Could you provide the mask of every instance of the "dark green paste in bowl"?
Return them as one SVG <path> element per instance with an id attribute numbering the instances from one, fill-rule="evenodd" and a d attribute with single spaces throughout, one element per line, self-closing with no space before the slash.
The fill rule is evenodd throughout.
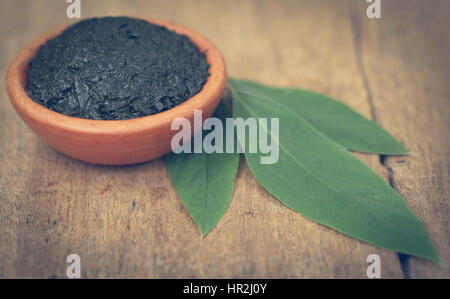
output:
<path id="1" fill-rule="evenodd" d="M 40 48 L 36 56 L 31 60 L 27 71 L 26 90 L 34 101 L 54 111 L 70 116 L 88 119 L 109 120 L 118 120 L 142 117 L 162 112 L 182 103 L 192 97 L 200 91 L 209 77 L 209 67 L 206 57 L 188 37 L 169 30 L 162 26 L 151 24 L 146 21 L 125 17 L 105 17 L 83 20 L 69 27 L 57 37 L 49 41 Z"/>

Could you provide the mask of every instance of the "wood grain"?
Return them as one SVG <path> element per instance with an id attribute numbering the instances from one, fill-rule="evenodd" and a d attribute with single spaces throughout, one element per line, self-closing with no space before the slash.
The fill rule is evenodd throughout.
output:
<path id="1" fill-rule="evenodd" d="M 173 188 L 162 160 L 132 166 L 112 167 L 88 165 L 57 153 L 36 137 L 22 122 L 10 106 L 2 79 L 0 87 L 0 278 L 25 277 L 65 277 L 66 256 L 74 252 L 81 256 L 83 278 L 93 278 L 360 278 L 366 277 L 366 256 L 372 253 L 380 254 L 382 262 L 382 278 L 449 276 L 448 268 L 440 268 L 415 258 L 409 259 L 410 271 L 404 273 L 396 254 L 350 238 L 308 220 L 287 208 L 261 188 L 242 159 L 230 207 L 216 228 L 203 239 Z M 420 22 L 402 23 L 423 10 L 424 2 L 415 1 L 405 13 L 395 4 L 382 20 L 366 23 L 364 9 L 358 3 L 337 1 L 116 1 L 83 1 L 82 16 L 119 15 L 138 15 L 164 19 L 185 25 L 208 36 L 223 53 L 231 76 L 277 85 L 302 87 L 318 91 L 340 99 L 368 117 L 374 117 L 414 152 L 411 157 L 387 158 L 382 164 L 378 155 L 356 155 L 386 179 L 395 182 L 395 186 L 425 223 L 444 261 L 448 261 L 449 236 L 448 227 L 448 122 L 445 118 L 448 107 L 448 61 L 443 61 L 449 43 L 438 39 L 438 33 L 427 35 L 426 30 L 444 30 L 449 24 L 441 13 L 423 29 Z M 2 0 L 1 5 L 1 35 L 0 70 L 4 77 L 8 63 L 28 41 L 58 26 L 72 22 L 65 17 L 66 2 L 62 1 L 26 1 Z M 411 61 L 425 54 L 432 50 L 433 57 Z M 360 14 L 356 24 L 350 13 L 356 9 Z M 357 23 L 361 25 L 359 35 L 354 34 Z M 384 20 L 394 15 L 399 20 Z M 366 81 L 360 70 L 366 71 Z M 435 100 L 427 100 L 427 93 Z M 423 47 L 415 46 L 419 40 Z"/>
<path id="2" fill-rule="evenodd" d="M 405 265 L 406 276 L 414 278 L 450 278 L 450 229 L 448 217 L 450 213 L 449 205 L 450 175 L 450 89 L 448 82 L 450 75 L 450 36 L 448 15 L 450 8 L 450 1 L 433 1 L 432 5 L 402 0 L 385 2 L 382 22 L 372 22 L 366 19 L 362 23 L 362 37 L 364 65 L 368 78 L 377 120 L 380 124 L 391 132 L 407 146 L 412 154 L 408 157 L 384 157 L 383 163 L 389 171 L 391 185 L 402 195 L 413 210 L 424 223 L 441 258 L 443 266 L 440 267 L 415 258 L 410 258 Z"/>

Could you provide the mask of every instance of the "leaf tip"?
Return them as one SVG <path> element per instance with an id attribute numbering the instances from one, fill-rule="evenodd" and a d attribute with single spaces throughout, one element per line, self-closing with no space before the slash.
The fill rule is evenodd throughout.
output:
<path id="1" fill-rule="evenodd" d="M 201 237 L 202 239 L 206 237 L 206 235 L 212 230 L 210 229 L 203 229 L 199 227 L 201 235 Z"/>
<path id="2" fill-rule="evenodd" d="M 399 143 L 400 146 L 396 154 L 397 155 L 410 155 L 411 153 L 411 151 L 401 144 Z"/>
<path id="3" fill-rule="evenodd" d="M 411 153 L 412 152 L 403 145 L 403 144 L 396 140 L 395 140 L 397 143 L 396 149 L 392 155 L 410 155 Z"/>
<path id="4" fill-rule="evenodd" d="M 433 253 L 433 257 L 432 255 L 429 260 L 435 264 L 442 268 L 443 266 L 444 268 L 444 266 L 441 259 L 440 258 L 438 254 L 434 251 Z"/>

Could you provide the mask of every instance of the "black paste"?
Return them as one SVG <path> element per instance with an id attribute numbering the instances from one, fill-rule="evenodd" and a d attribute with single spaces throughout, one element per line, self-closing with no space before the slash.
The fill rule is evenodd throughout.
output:
<path id="1" fill-rule="evenodd" d="M 60 35 L 42 46 L 35 57 L 30 61 L 27 73 L 26 91 L 34 101 L 52 110 L 71 116 L 82 118 L 109 120 L 128 119 L 146 116 L 167 110 L 189 99 L 201 90 L 209 76 L 209 65 L 206 61 L 205 53 L 201 53 L 188 37 L 178 34 L 163 27 L 151 24 L 146 21 L 124 17 L 104 17 L 85 20 L 77 23 L 67 29 Z"/>

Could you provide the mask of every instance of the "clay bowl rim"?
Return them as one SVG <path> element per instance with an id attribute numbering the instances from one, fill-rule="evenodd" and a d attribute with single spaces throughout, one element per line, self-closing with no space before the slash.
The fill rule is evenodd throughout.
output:
<path id="1" fill-rule="evenodd" d="M 26 78 L 26 70 L 30 61 L 36 54 L 39 48 L 49 40 L 56 37 L 72 24 L 66 25 L 51 31 L 28 44 L 18 53 L 9 66 L 6 77 L 6 83 L 10 100 L 17 111 L 38 122 L 47 126 L 60 128 L 64 130 L 81 134 L 101 134 L 110 135 L 139 134 L 171 123 L 175 118 L 182 117 L 190 119 L 196 109 L 200 110 L 214 104 L 221 96 L 225 87 L 227 75 L 225 62 L 219 50 L 204 36 L 186 27 L 166 21 L 151 18 L 135 17 L 157 25 L 165 27 L 180 34 L 186 35 L 201 51 L 205 51 L 207 61 L 210 65 L 209 71 L 210 75 L 200 92 L 179 105 L 163 112 L 138 118 L 122 120 L 94 120 L 68 116 L 51 110 L 33 101 L 25 90 Z"/>

